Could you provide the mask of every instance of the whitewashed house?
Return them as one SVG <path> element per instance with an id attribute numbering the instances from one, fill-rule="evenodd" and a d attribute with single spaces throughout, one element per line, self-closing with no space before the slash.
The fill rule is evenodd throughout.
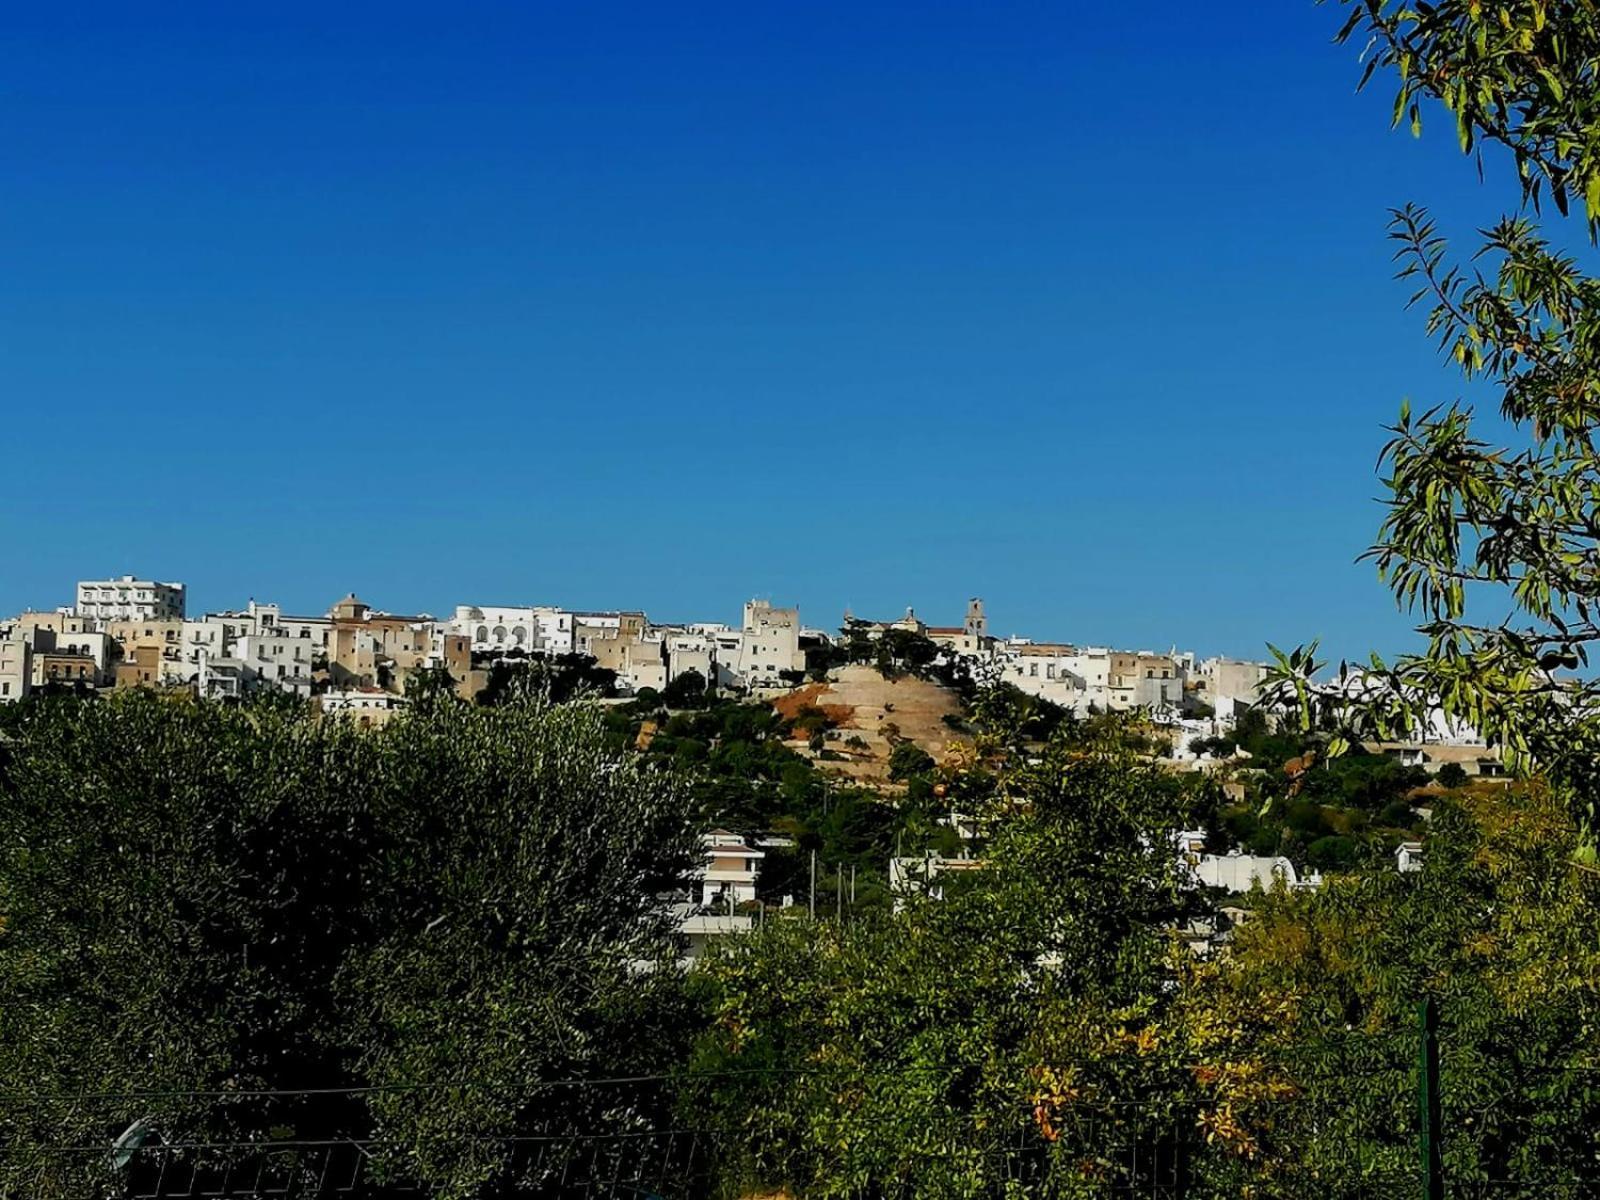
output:
<path id="1" fill-rule="evenodd" d="M 742 637 L 739 649 L 738 672 L 746 686 L 753 688 L 784 686 L 783 673 L 805 669 L 805 657 L 799 646 L 800 622 L 797 608 L 778 608 L 763 600 L 752 600 L 744 606 Z"/>
<path id="2" fill-rule="evenodd" d="M 759 865 L 766 853 L 749 845 L 741 835 L 725 829 L 716 829 L 702 837 L 704 861 L 693 875 L 698 886 L 698 903 L 704 909 L 724 909 L 756 900 L 756 886 L 759 875 Z"/>

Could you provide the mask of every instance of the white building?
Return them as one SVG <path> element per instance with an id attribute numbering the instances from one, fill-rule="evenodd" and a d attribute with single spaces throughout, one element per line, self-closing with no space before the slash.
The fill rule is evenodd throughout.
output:
<path id="1" fill-rule="evenodd" d="M 1103 651 L 1096 661 L 1090 653 L 1070 645 L 1051 643 L 1037 643 L 1023 639 L 1011 639 L 998 650 L 1000 678 L 1028 694 L 1038 696 L 1076 712 L 1085 712 L 1090 702 L 1105 707 L 1105 655 Z"/>
<path id="2" fill-rule="evenodd" d="M 1193 674 L 1195 699 L 1211 706 L 1218 717 L 1231 717 L 1248 708 L 1260 698 L 1268 667 L 1262 663 L 1218 657 L 1200 661 Z"/>
<path id="3" fill-rule="evenodd" d="M 1012 684 L 1022 691 L 1054 702 L 1081 716 L 1086 714 L 1092 704 L 1096 711 L 1106 711 L 1110 706 L 1109 686 L 1112 652 L 1103 647 L 1080 647 L 1068 644 L 1034 642 L 1023 638 L 1012 638 L 996 645 L 994 651 L 997 679 Z"/>
<path id="4" fill-rule="evenodd" d="M 252 602 L 243 610 L 208 613 L 204 617 L 184 620 L 178 649 L 180 660 L 168 674 L 181 682 L 196 682 L 202 695 L 234 696 L 262 686 L 275 686 L 302 696 L 309 696 L 315 664 L 325 660 L 332 622 L 328 617 L 284 616 L 277 605 Z"/>
<path id="5" fill-rule="evenodd" d="M 308 698 L 312 690 L 313 660 L 322 652 L 312 639 L 292 636 L 286 631 L 245 634 L 235 639 L 231 654 L 243 666 L 249 685 L 273 687 Z"/>
<path id="6" fill-rule="evenodd" d="M 620 680 L 631 691 L 636 694 L 647 687 L 659 692 L 667 686 L 669 669 L 665 646 L 660 637 L 647 634 L 635 641 L 623 645 L 623 665 L 618 674 Z"/>
<path id="7" fill-rule="evenodd" d="M 319 652 L 327 649 L 332 622 L 328 616 L 307 617 L 282 614 L 280 605 L 255 602 L 252 598 L 245 609 L 205 614 L 205 620 L 219 623 L 224 638 L 228 640 L 249 634 L 264 635 L 279 635 L 310 641 Z"/>
<path id="8" fill-rule="evenodd" d="M 702 837 L 704 863 L 693 875 L 698 884 L 698 903 L 704 909 L 723 909 L 755 901 L 760 862 L 766 853 L 749 845 L 741 835 L 725 829 L 716 829 Z"/>
<path id="9" fill-rule="evenodd" d="M 682 631 L 674 631 L 663 634 L 667 660 L 667 671 L 669 679 L 675 679 L 692 671 L 696 672 L 710 683 L 716 680 L 716 644 L 713 638 L 705 634 Z"/>
<path id="10" fill-rule="evenodd" d="M 454 615 L 446 624 L 449 631 L 468 636 L 475 652 L 502 652 L 515 649 L 532 652 L 535 646 L 537 625 L 532 607 L 474 606 L 457 606 Z"/>
<path id="11" fill-rule="evenodd" d="M 403 708 L 408 701 L 402 696 L 377 687 L 361 687 L 345 690 L 324 692 L 316 699 L 320 710 L 323 714 L 341 714 L 351 716 L 364 724 L 376 722 Z"/>
<path id="12" fill-rule="evenodd" d="M 83 626 L 88 620 L 70 622 L 69 628 L 59 630 L 37 624 L 31 628 L 19 626 L 12 629 L 8 640 L 27 645 L 30 652 L 26 657 L 33 659 L 43 655 L 75 656 L 87 660 L 83 665 L 88 669 L 83 678 L 93 675 L 89 682 L 99 684 L 111 676 L 116 651 L 113 639 L 105 632 L 84 630 Z M 42 686 L 44 679 L 34 678 L 33 686 Z M 13 662 L 23 656 L 13 653 L 10 657 Z M 30 674 L 40 665 L 34 662 L 30 667 Z"/>
<path id="13" fill-rule="evenodd" d="M 515 607 L 462 605 L 457 606 L 452 617 L 442 625 L 449 632 L 466 636 L 471 640 L 472 650 L 479 653 L 501 653 L 515 649 L 554 657 L 574 652 L 574 617 L 570 611 L 548 606 Z"/>
<path id="14" fill-rule="evenodd" d="M 239 623 L 223 617 L 209 616 L 183 620 L 180 652 L 183 660 L 191 669 L 189 673 L 192 678 L 203 661 L 215 661 L 232 658 L 233 644 L 239 632 Z"/>
<path id="15" fill-rule="evenodd" d="M 186 585 L 142 580 L 129 574 L 115 579 L 78 582 L 75 612 L 78 616 L 91 619 L 98 623 L 119 620 L 183 619 L 185 612 Z"/>
<path id="16" fill-rule="evenodd" d="M 703 624 L 691 626 L 691 630 L 702 634 L 709 640 L 717 674 L 715 682 L 719 688 L 747 686 L 739 668 L 742 657 L 744 636 L 742 631 L 723 624 Z"/>
<path id="17" fill-rule="evenodd" d="M 546 606 L 534 606 L 533 611 L 535 626 L 535 645 L 541 652 L 552 657 L 568 655 L 574 652 L 574 622 L 572 613 L 562 609 Z"/>
<path id="18" fill-rule="evenodd" d="M 229 658 L 213 658 L 202 651 L 198 656 L 194 678 L 197 695 L 210 699 L 239 699 L 248 692 L 248 677 L 243 665 L 236 660 Z"/>
<path id="19" fill-rule="evenodd" d="M 692 671 L 697 672 L 710 683 L 722 688 L 745 686 L 738 667 L 743 638 L 742 632 L 722 623 L 695 623 L 680 627 L 660 629 L 660 633 L 666 648 L 667 674 L 669 681 Z"/>
<path id="20" fill-rule="evenodd" d="M 804 671 L 805 659 L 799 645 L 800 623 L 797 608 L 776 608 L 766 600 L 753 600 L 745 604 L 739 653 L 738 673 L 749 688 L 784 686 L 783 672 Z"/>
<path id="21" fill-rule="evenodd" d="M 981 859 L 944 857 L 930 853 L 920 857 L 894 857 L 890 859 L 888 883 L 896 911 L 900 911 L 911 897 L 920 895 L 936 900 L 943 900 L 943 885 L 939 882 L 940 876 L 978 871 L 986 868 L 987 862 Z"/>
<path id="22" fill-rule="evenodd" d="M 10 636 L 10 631 L 6 631 L 5 636 L 0 636 L 0 703 L 18 700 L 26 697 L 31 689 L 32 659 L 32 648 L 30 640 L 22 636 Z"/>
<path id="23" fill-rule="evenodd" d="M 1423 868 L 1424 855 L 1423 844 L 1419 841 L 1405 841 L 1400 844 L 1396 851 L 1396 869 L 1401 873 L 1409 873 L 1420 872 Z"/>
<path id="24" fill-rule="evenodd" d="M 1285 856 L 1258 856 L 1239 853 L 1231 853 L 1226 855 L 1204 854 L 1193 865 L 1195 876 L 1200 883 L 1234 893 L 1249 892 L 1257 884 L 1269 891 L 1280 879 L 1285 886 L 1291 888 L 1302 886 L 1302 882 L 1292 862 Z"/>

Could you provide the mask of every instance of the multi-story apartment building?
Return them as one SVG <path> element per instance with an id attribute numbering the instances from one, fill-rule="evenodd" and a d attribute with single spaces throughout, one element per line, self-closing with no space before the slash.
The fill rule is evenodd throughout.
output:
<path id="1" fill-rule="evenodd" d="M 8 631 L 8 636 L 0 636 L 0 702 L 16 701 L 23 698 L 30 692 L 32 684 L 32 645 L 25 637 L 11 636 Z"/>
<path id="2" fill-rule="evenodd" d="M 123 650 L 115 665 L 113 682 L 115 688 L 160 687 L 165 681 L 165 666 L 160 645 L 140 644 Z"/>
<path id="3" fill-rule="evenodd" d="M 235 684 L 242 691 L 278 679 L 277 666 L 285 666 L 282 678 L 307 681 L 289 686 L 288 690 L 305 693 L 313 668 L 326 656 L 332 618 L 282 615 L 278 605 L 250 602 L 245 609 L 218 612 L 181 622 L 176 657 L 168 653 L 167 682 L 197 682 L 204 666 L 207 687 L 230 695 Z M 267 672 L 245 666 L 241 644 L 245 638 L 255 639 L 248 651 Z M 150 622 L 119 625 L 137 636 L 149 630 Z M 261 658 L 263 644 L 269 647 L 266 659 Z"/>
<path id="4" fill-rule="evenodd" d="M 182 623 L 180 655 L 187 666 L 186 679 L 192 677 L 201 662 L 213 662 L 231 658 L 233 640 L 237 637 L 239 626 L 219 616 L 209 615 L 203 618 L 185 619 Z"/>
<path id="5" fill-rule="evenodd" d="M 44 630 L 56 634 L 75 634 L 95 631 L 100 626 L 94 619 L 82 617 L 71 611 L 59 610 L 49 612 L 28 610 L 20 614 L 8 623 L 16 635 L 31 637 L 35 631 Z"/>
<path id="6" fill-rule="evenodd" d="M 32 656 L 31 668 L 32 676 L 31 681 L 32 687 L 37 688 L 53 684 L 94 688 L 98 685 L 99 675 L 94 658 L 88 654 L 62 649 L 36 649 Z"/>
<path id="7" fill-rule="evenodd" d="M 760 864 L 766 853 L 750 846 L 743 836 L 725 829 L 716 829 L 702 836 L 703 862 L 693 875 L 699 886 L 698 902 L 702 907 L 711 908 L 742 904 L 756 900 Z"/>
<path id="8" fill-rule="evenodd" d="M 114 669 L 115 644 L 107 633 L 84 631 L 60 633 L 40 626 L 28 634 L 34 653 L 34 681 L 37 686 L 47 681 L 49 674 L 48 656 L 54 656 L 60 677 L 94 686 L 111 680 Z M 87 673 L 77 669 L 84 664 L 78 660 L 85 660 L 89 666 Z"/>
<path id="9" fill-rule="evenodd" d="M 173 618 L 182 619 L 185 614 L 186 588 L 182 583 L 167 583 L 138 579 L 130 574 L 115 579 L 78 582 L 75 611 L 77 615 L 98 622 Z"/>
<path id="10" fill-rule="evenodd" d="M 251 599 L 245 609 L 206 614 L 206 620 L 221 622 L 226 639 L 230 639 L 248 634 L 278 634 L 311 641 L 319 650 L 326 650 L 332 622 L 329 616 L 314 617 L 285 615 L 278 604 L 259 603 Z"/>
<path id="11" fill-rule="evenodd" d="M 173 618 L 139 621 L 113 621 L 107 625 L 106 632 L 114 644 L 115 686 L 156 686 L 187 681 L 191 673 L 183 655 L 184 621 Z"/>
<path id="12" fill-rule="evenodd" d="M 323 653 L 313 640 L 291 635 L 288 631 L 270 628 L 262 632 L 248 633 L 238 637 L 231 648 L 231 658 L 241 666 L 248 686 L 268 686 L 308 698 L 312 692 L 315 661 Z"/>
<path id="13" fill-rule="evenodd" d="M 1155 711 L 1179 708 L 1183 703 L 1184 673 L 1174 656 L 1141 653 L 1111 652 L 1108 691 L 1110 708 L 1117 711 L 1144 709 Z"/>

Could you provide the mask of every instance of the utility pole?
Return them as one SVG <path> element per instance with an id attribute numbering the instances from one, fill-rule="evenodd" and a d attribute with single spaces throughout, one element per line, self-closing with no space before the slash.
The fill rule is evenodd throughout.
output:
<path id="1" fill-rule="evenodd" d="M 1424 999 L 1418 1006 L 1419 1040 L 1418 1077 L 1419 1149 L 1423 1200 L 1443 1200 L 1444 1194 L 1440 1132 L 1441 1116 L 1436 1006 L 1431 999 Z"/>
<path id="2" fill-rule="evenodd" d="M 844 894 L 843 883 L 843 864 L 839 863 L 836 870 L 836 921 L 842 923 Z"/>
<path id="3" fill-rule="evenodd" d="M 810 879 L 809 912 L 810 919 L 814 921 L 815 917 L 816 887 L 816 852 L 813 848 L 810 854 Z"/>

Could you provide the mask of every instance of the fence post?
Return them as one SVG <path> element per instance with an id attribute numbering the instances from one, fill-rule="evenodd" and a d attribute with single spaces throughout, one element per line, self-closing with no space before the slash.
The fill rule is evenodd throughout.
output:
<path id="1" fill-rule="evenodd" d="M 1444 1195 L 1440 1133 L 1441 1116 L 1439 1082 L 1439 1056 L 1437 1034 L 1437 1009 L 1432 999 L 1424 999 L 1418 1005 L 1419 1043 L 1417 1090 L 1419 1122 L 1419 1144 L 1422 1187 L 1422 1200 L 1443 1200 Z"/>

